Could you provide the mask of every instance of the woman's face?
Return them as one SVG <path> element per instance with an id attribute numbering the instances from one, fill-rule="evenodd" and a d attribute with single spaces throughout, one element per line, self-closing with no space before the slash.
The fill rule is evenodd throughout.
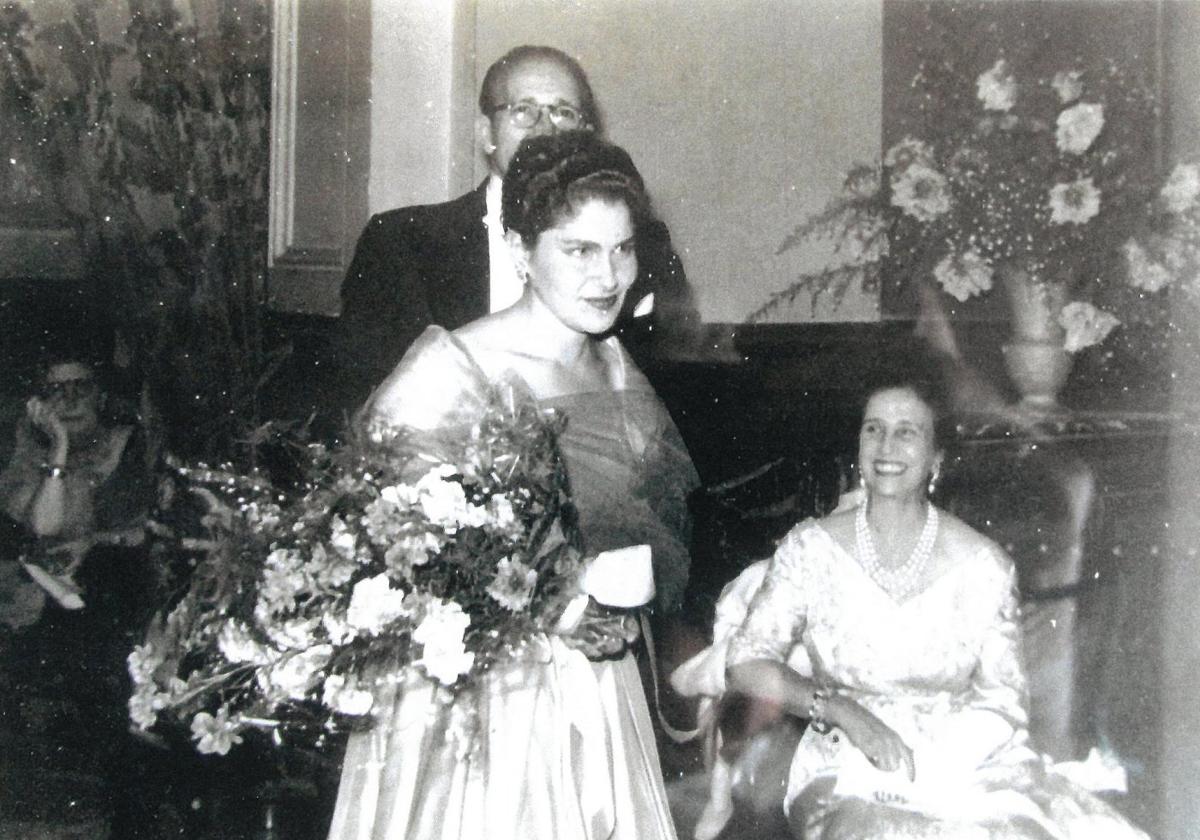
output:
<path id="1" fill-rule="evenodd" d="M 99 384 L 92 369 L 87 365 L 76 362 L 54 364 L 48 369 L 44 384 L 44 400 L 66 429 L 67 433 L 74 439 L 92 434 L 98 428 L 101 397 Z"/>
<path id="2" fill-rule="evenodd" d="M 924 496 L 929 477 L 942 455 L 935 445 L 935 419 L 933 411 L 915 392 L 907 388 L 895 388 L 877 392 L 868 400 L 860 432 L 859 462 L 864 485 L 873 494 L 891 497 Z"/>
<path id="3" fill-rule="evenodd" d="M 621 200 L 588 199 L 574 215 L 540 234 L 532 249 L 521 246 L 533 295 L 566 326 L 581 333 L 600 334 L 612 328 L 621 309 L 623 300 L 637 273 L 634 226 L 628 206 Z"/>

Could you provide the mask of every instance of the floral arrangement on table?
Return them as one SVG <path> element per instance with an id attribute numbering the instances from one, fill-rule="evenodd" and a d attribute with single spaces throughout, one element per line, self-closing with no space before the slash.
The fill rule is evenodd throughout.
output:
<path id="1" fill-rule="evenodd" d="M 556 443 L 563 419 L 530 403 L 497 401 L 471 427 L 434 438 L 401 432 L 363 434 L 336 452 L 310 447 L 311 476 L 293 498 L 279 492 L 260 476 L 204 467 L 178 467 L 185 490 L 204 501 L 203 533 L 179 539 L 197 558 L 181 595 L 127 659 L 135 688 L 129 704 L 133 724 L 146 731 L 165 716 L 189 725 L 200 752 L 225 754 L 250 727 L 270 730 L 278 743 L 286 732 L 310 734 L 370 721 L 376 688 L 402 670 L 416 669 L 436 685 L 447 702 L 475 686 L 489 667 L 526 656 L 541 656 L 547 632 L 574 633 L 574 647 L 588 646 L 587 628 L 625 626 L 630 616 L 591 606 L 581 590 L 586 565 L 576 546 L 565 472 Z"/>
<path id="2" fill-rule="evenodd" d="M 1057 293 L 1056 315 L 1066 351 L 1076 351 L 1100 342 L 1122 321 L 1152 322 L 1163 314 L 1163 296 L 1173 287 L 1200 301 L 1200 169 L 1193 163 L 1179 164 L 1163 183 L 1155 173 L 1148 139 L 1157 107 L 1152 90 L 1131 72 L 1110 60 L 1090 67 L 1066 67 L 1048 76 L 1020 75 L 1003 55 L 967 74 L 950 62 L 925 61 L 914 81 L 922 136 L 907 136 L 887 150 L 878 164 L 853 166 L 845 178 L 843 191 L 823 209 L 797 226 L 780 247 L 779 254 L 824 240 L 833 242 L 834 264 L 802 274 L 749 317 L 755 321 L 805 292 L 815 300 L 827 293 L 838 303 L 852 285 L 878 290 L 885 262 L 890 277 L 929 282 L 961 303 L 990 291 L 1002 277 L 1030 278 L 1044 292 Z"/>

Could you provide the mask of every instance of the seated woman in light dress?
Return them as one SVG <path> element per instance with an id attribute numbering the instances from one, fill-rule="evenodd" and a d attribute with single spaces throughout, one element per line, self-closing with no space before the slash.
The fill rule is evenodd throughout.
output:
<path id="1" fill-rule="evenodd" d="M 587 133 L 571 132 L 525 139 L 504 178 L 502 223 L 526 290 L 515 305 L 452 331 L 429 327 L 365 405 L 363 422 L 424 432 L 469 425 L 493 387 L 502 383 L 566 415 L 566 429 L 559 438 L 586 553 L 642 544 L 651 545 L 658 607 L 673 609 L 681 599 L 688 572 L 686 496 L 696 484 L 695 472 L 677 430 L 646 380 L 611 331 L 636 271 L 635 242 L 649 212 L 642 180 L 626 152 Z M 481 728 L 479 749 L 465 756 L 447 736 L 457 704 L 441 703 L 428 680 L 408 668 L 392 698 L 377 698 L 385 710 L 372 730 L 350 736 L 330 836 L 336 840 L 400 840 L 404 838 L 522 838 L 668 840 L 675 838 L 648 709 L 628 637 L 593 639 L 590 655 L 555 644 L 551 661 L 514 663 L 488 674 L 477 705 Z"/>
<path id="2" fill-rule="evenodd" d="M 884 840 L 894 838 L 1136 838 L 1146 836 L 1105 803 L 1053 771 L 1028 746 L 1026 684 L 1021 658 L 1014 571 L 1012 561 L 991 541 L 929 502 L 926 491 L 942 462 L 944 415 L 931 389 L 917 381 L 897 379 L 870 392 L 860 430 L 858 461 L 866 494 L 862 505 L 796 526 L 779 545 L 740 629 L 728 640 L 729 689 L 779 704 L 786 712 L 812 720 L 792 758 L 785 806 L 794 835 L 803 840 Z M 812 672 L 804 676 L 784 664 L 796 644 L 802 647 Z"/>

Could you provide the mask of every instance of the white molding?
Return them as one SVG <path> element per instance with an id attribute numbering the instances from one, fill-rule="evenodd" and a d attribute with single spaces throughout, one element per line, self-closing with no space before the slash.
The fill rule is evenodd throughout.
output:
<path id="1" fill-rule="evenodd" d="M 268 266 L 272 268 L 281 257 L 285 262 L 294 243 L 296 112 L 296 83 L 298 71 L 299 10 L 300 0 L 275 0 L 273 14 L 272 84 L 270 192 L 268 231 L 269 243 Z"/>
<path id="2" fill-rule="evenodd" d="M 370 100 L 370 4 L 365 0 L 275 0 L 273 11 L 271 145 L 268 238 L 268 298 L 273 308 L 336 314 L 339 291 L 353 245 L 366 219 L 366 182 Z"/>

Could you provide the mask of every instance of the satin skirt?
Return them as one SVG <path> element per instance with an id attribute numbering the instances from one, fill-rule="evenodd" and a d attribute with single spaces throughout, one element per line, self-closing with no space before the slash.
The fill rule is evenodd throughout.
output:
<path id="1" fill-rule="evenodd" d="M 675 840 L 650 716 L 633 656 L 594 662 L 552 638 L 547 661 L 509 665 L 489 673 L 478 691 L 448 704 L 428 679 L 413 673 L 377 697 L 379 720 L 372 729 L 350 736 L 337 799 L 329 840 L 482 840 L 486 838 L 554 838 L 558 840 Z M 477 732 L 468 742 L 460 732 Z"/>

